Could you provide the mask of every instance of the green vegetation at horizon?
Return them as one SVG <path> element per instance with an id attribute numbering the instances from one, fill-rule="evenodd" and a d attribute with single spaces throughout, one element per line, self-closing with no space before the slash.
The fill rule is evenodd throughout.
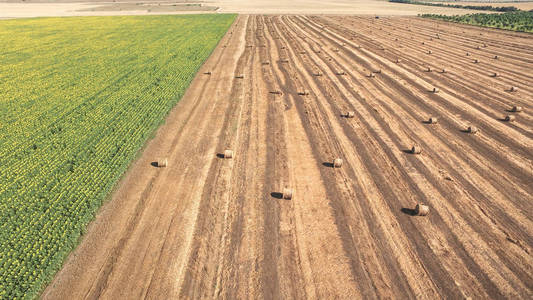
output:
<path id="1" fill-rule="evenodd" d="M 527 32 L 533 32 L 533 11 L 521 11 L 519 12 L 510 12 L 498 14 L 477 13 L 475 14 L 459 15 L 451 16 L 432 14 L 427 14 L 419 15 L 422 17 L 442 20 L 473 25 L 516 31 Z"/>
<path id="2" fill-rule="evenodd" d="M 205 15 L 47 18 L 4 20 L 0 23 L 0 139 L 0 299 L 35 299 L 58 270 L 110 192 L 142 147 L 170 110 L 180 99 L 196 73 L 235 19 L 235 15 L 210 14 Z"/>
<path id="3" fill-rule="evenodd" d="M 494 7 L 490 5 L 466 5 L 452 4 L 440 3 L 430 2 L 411 0 L 389 0 L 389 2 L 397 3 L 401 3 L 417 5 L 433 6 L 440 7 L 457 8 L 473 10 L 494 11 L 500 12 L 504 12 L 519 11 L 519 9 L 513 6 Z"/>

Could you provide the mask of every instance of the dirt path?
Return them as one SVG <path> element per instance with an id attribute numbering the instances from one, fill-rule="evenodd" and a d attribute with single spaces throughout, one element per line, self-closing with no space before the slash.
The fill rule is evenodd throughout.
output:
<path id="1" fill-rule="evenodd" d="M 120 185 L 112 200 L 106 204 L 79 246 L 43 294 L 44 299 L 149 298 L 161 299 L 192 298 L 344 299 L 367 298 L 531 298 L 533 294 L 533 113 L 533 40 L 529 34 L 512 34 L 512 38 L 497 31 L 411 18 L 380 18 L 329 16 L 240 16 L 203 68 L 212 75 L 198 74 L 188 91 Z M 426 217 L 411 216 L 411 209 L 419 202 L 429 204 L 430 214 Z M 159 157 L 169 157 L 169 167 L 158 169 L 149 164 Z M 293 200 L 281 199 L 283 187 L 294 188 Z M 216 156 L 226 149 L 233 149 L 236 157 L 227 160 Z M 330 162 L 337 157 L 344 159 L 343 168 L 333 169 Z M 419 156 L 407 152 L 415 143 L 423 149 Z M 481 129 L 476 135 L 463 132 L 472 124 Z M 514 122 L 501 121 L 508 113 L 517 116 Z M 520 113 L 507 112 L 515 104 L 524 108 Z M 431 116 L 438 116 L 438 124 L 423 123 Z M 354 111 L 355 118 L 344 118 L 345 111 Z M 512 84 L 519 92 L 505 91 Z M 489 77 L 491 71 L 500 73 L 500 77 Z M 438 86 L 440 93 L 429 91 Z M 475 56 L 481 63 L 471 63 Z"/>

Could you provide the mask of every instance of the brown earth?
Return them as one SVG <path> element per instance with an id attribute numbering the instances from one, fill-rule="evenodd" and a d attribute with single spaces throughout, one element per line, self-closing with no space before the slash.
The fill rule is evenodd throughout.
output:
<path id="1" fill-rule="evenodd" d="M 533 40 L 530 35 L 444 23 L 414 18 L 329 17 L 323 16 L 242 16 L 238 18 L 152 141 L 121 183 L 111 201 L 105 205 L 80 244 L 42 295 L 44 299 L 197 299 L 201 298 L 258 299 L 452 298 L 530 298 L 533 294 Z M 412 216 L 412 208 L 421 201 L 431 207 L 428 217 Z M 150 163 L 161 157 L 169 157 L 169 167 L 156 169 Z M 295 189 L 292 200 L 281 199 L 283 186 Z M 342 167 L 334 170 L 330 164 L 336 156 L 345 160 Z M 235 152 L 233 160 L 216 156 L 228 148 Z M 470 124 L 480 128 L 478 135 L 464 132 Z M 423 151 L 417 156 L 406 151 L 417 144 Z M 517 104 L 524 109 L 519 114 L 506 111 Z M 517 116 L 514 122 L 501 121 L 508 113 Z M 437 125 L 423 122 L 431 116 L 438 117 Z M 354 111 L 355 118 L 343 118 L 345 111 Z M 517 93 L 505 91 L 512 85 L 518 88 Z M 499 77 L 488 76 L 493 72 L 501 73 Z M 440 93 L 429 91 L 438 86 Z M 309 95 L 297 94 L 308 89 Z M 368 73 L 379 70 L 373 78 Z"/>

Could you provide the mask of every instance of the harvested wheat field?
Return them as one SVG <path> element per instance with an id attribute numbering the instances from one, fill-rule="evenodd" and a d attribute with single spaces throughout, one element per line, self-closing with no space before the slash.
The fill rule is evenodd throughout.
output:
<path id="1" fill-rule="evenodd" d="M 452 298 L 531 298 L 533 294 L 533 36 L 413 18 L 389 18 L 325 16 L 240 16 L 204 65 L 185 94 L 90 227 L 83 240 L 42 295 L 46 299 L 155 299 L 199 298 L 258 299 Z M 169 158 L 165 168 L 153 167 L 159 158 Z M 427 205 L 427 210 L 414 210 L 418 203 Z M 293 189 L 291 198 L 285 188 Z"/>

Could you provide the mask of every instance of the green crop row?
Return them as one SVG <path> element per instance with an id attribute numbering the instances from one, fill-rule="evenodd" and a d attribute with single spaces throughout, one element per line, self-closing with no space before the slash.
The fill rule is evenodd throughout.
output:
<path id="1" fill-rule="evenodd" d="M 174 16 L 51 18 L 7 20 L 0 21 L 0 138 L 0 299 L 36 298 L 61 265 L 68 254 L 77 244 L 79 238 L 113 187 L 151 134 L 181 97 L 199 68 L 235 19 L 235 15 L 212 15 Z"/>
<path id="2" fill-rule="evenodd" d="M 522 11 L 518 12 L 510 12 L 498 14 L 489 14 L 481 13 L 451 16 L 431 14 L 424 14 L 420 16 L 422 17 L 442 20 L 481 26 L 525 32 L 533 32 L 533 11 Z"/>

